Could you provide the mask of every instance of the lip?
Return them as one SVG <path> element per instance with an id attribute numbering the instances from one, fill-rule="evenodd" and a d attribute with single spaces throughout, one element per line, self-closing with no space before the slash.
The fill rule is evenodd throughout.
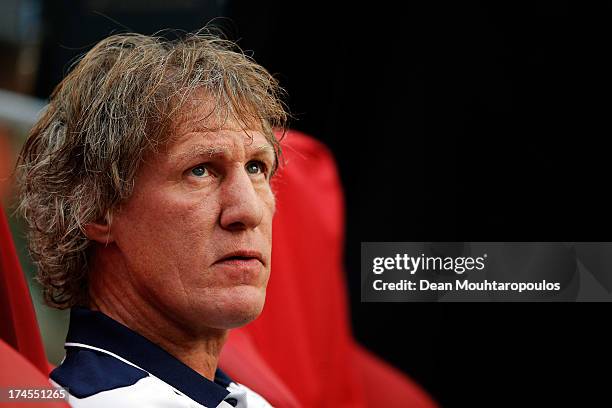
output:
<path id="1" fill-rule="evenodd" d="M 260 263 L 263 265 L 265 265 L 262 254 L 258 251 L 252 250 L 236 250 L 238 251 L 233 251 L 223 255 L 223 256 L 214 262 L 214 264 L 239 265 L 248 265 L 256 263 Z"/>

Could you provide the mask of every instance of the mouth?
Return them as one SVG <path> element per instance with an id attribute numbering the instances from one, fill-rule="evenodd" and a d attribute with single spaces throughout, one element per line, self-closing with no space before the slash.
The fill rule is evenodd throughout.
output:
<path id="1" fill-rule="evenodd" d="M 234 251 L 227 254 L 215 261 L 215 264 L 238 265 L 260 264 L 265 265 L 262 254 L 258 251 L 246 250 L 237 250 L 239 251 Z"/>

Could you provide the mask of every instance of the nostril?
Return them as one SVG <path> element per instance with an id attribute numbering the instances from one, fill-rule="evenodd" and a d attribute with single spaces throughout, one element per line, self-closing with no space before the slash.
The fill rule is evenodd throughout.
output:
<path id="1" fill-rule="evenodd" d="M 247 227 L 244 223 L 237 221 L 239 222 L 234 222 L 226 226 L 225 228 L 230 231 L 241 231 L 247 229 Z"/>

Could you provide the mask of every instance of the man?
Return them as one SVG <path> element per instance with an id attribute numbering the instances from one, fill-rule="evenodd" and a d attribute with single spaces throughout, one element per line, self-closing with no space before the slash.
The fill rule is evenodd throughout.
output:
<path id="1" fill-rule="evenodd" d="M 57 308 L 72 308 L 64 362 L 50 374 L 54 382 L 69 389 L 74 407 L 172 406 L 189 407 L 269 406 L 263 398 L 244 386 L 236 383 L 217 369 L 218 356 L 229 331 L 256 318 L 263 307 L 270 268 L 271 228 L 275 204 L 270 182 L 277 166 L 279 149 L 273 130 L 285 128 L 286 114 L 277 80 L 229 43 L 210 34 L 196 34 L 174 41 L 134 34 L 107 37 L 85 55 L 53 92 L 49 106 L 32 131 L 19 157 L 20 209 L 29 226 L 29 244 L 47 302 Z"/>

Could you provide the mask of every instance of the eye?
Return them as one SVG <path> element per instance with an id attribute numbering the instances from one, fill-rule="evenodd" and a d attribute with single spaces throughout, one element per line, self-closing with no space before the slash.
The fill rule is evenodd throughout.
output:
<path id="1" fill-rule="evenodd" d="M 248 173 L 251 174 L 255 175 L 260 174 L 265 174 L 267 168 L 266 164 L 260 161 L 252 161 L 248 163 L 247 163 L 246 167 L 245 167 Z"/>
<path id="2" fill-rule="evenodd" d="M 199 165 L 191 169 L 191 174 L 197 177 L 203 177 L 209 175 L 209 172 L 206 166 L 202 165 Z"/>

